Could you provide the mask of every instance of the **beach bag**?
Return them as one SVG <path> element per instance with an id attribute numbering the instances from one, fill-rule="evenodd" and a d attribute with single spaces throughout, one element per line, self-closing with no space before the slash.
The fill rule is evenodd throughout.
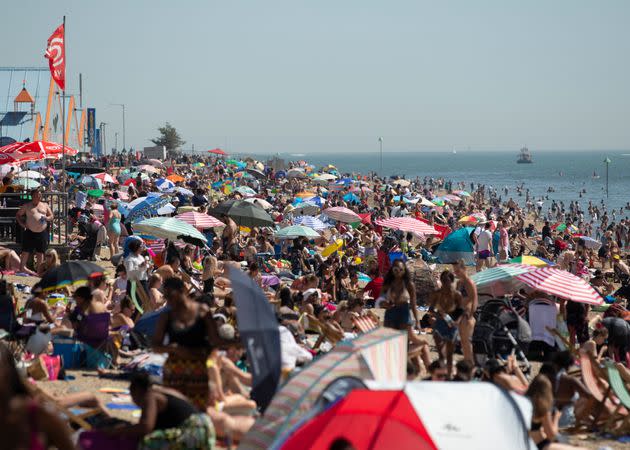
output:
<path id="1" fill-rule="evenodd" d="M 53 381 L 58 379 L 62 366 L 62 360 L 60 356 L 50 355 L 40 355 L 38 358 L 34 359 L 30 366 L 28 367 L 27 372 L 29 376 L 36 380 L 49 380 Z"/>

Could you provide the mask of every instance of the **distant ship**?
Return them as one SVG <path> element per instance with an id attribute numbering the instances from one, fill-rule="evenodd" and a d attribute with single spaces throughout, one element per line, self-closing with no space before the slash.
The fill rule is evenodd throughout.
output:
<path id="1" fill-rule="evenodd" d="M 600 177 L 594 170 L 592 177 L 594 179 L 599 179 Z"/>
<path id="2" fill-rule="evenodd" d="M 522 164 L 529 164 L 533 163 L 530 152 L 529 151 L 527 147 L 522 147 L 524 148 L 521 148 L 519 156 L 517 160 L 517 163 Z"/>

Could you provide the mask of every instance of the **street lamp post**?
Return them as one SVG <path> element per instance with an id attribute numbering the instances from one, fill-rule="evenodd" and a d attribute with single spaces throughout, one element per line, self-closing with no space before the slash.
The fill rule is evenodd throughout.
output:
<path id="1" fill-rule="evenodd" d="M 103 153 L 103 155 L 107 155 L 106 148 L 106 143 L 105 128 L 107 124 L 108 123 L 101 122 L 99 128 L 100 126 L 100 133 L 102 141 L 101 145 L 102 143 L 101 149 Z"/>
<path id="2" fill-rule="evenodd" d="M 114 147 L 117 154 L 118 150 L 117 146 L 118 138 L 118 132 L 115 132 L 115 147 Z"/>
<path id="3" fill-rule="evenodd" d="M 607 156 L 603 162 L 606 164 L 606 193 L 607 199 L 609 196 L 609 165 L 611 162 L 611 161 Z"/>
<path id="4" fill-rule="evenodd" d="M 125 113 L 125 104 L 110 104 L 113 106 L 118 106 L 122 107 L 123 135 L 123 149 L 126 149 L 126 132 Z"/>
<path id="5" fill-rule="evenodd" d="M 378 139 L 380 150 L 380 176 L 383 176 L 383 139 L 384 138 L 380 137 Z"/>

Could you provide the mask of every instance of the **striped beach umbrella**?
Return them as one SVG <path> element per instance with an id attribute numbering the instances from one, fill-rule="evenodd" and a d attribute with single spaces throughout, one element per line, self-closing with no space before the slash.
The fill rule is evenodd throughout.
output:
<path id="1" fill-rule="evenodd" d="M 193 211 L 174 216 L 175 218 L 187 223 L 199 230 L 208 229 L 218 227 L 223 227 L 226 225 L 216 218 L 210 215 Z"/>
<path id="2" fill-rule="evenodd" d="M 566 271 L 550 267 L 544 267 L 518 275 L 516 278 L 534 289 L 562 298 L 580 303 L 584 303 L 594 305 L 602 305 L 603 299 L 593 287 L 583 279 Z"/>
<path id="3" fill-rule="evenodd" d="M 346 223 L 351 223 L 360 222 L 361 220 L 360 216 L 353 211 L 347 208 L 343 207 L 333 207 L 327 209 L 323 211 L 325 215 L 334 220 Z"/>
<path id="4" fill-rule="evenodd" d="M 375 224 L 385 228 L 387 228 L 424 235 L 434 235 L 439 234 L 435 229 L 435 228 L 430 225 L 410 217 L 397 217 L 393 218 L 375 221 Z"/>
<path id="5" fill-rule="evenodd" d="M 164 239 L 175 240 L 185 238 L 192 238 L 206 243 L 206 237 L 193 226 L 176 218 L 166 217 L 155 217 L 143 220 L 134 225 L 134 232 L 140 234 L 144 234 L 155 237 Z"/>
<path id="6" fill-rule="evenodd" d="M 522 282 L 516 279 L 516 276 L 536 269 L 534 267 L 522 264 L 504 264 L 490 269 L 479 272 L 471 276 L 471 280 L 473 281 L 480 291 L 486 292 L 496 296 L 501 296 L 513 292 L 521 286 Z"/>
<path id="7" fill-rule="evenodd" d="M 309 227 L 317 231 L 322 231 L 330 227 L 318 218 L 310 216 L 298 216 L 293 219 L 293 223 L 297 225 L 301 225 Z"/>
<path id="8" fill-rule="evenodd" d="M 366 333 L 351 341 L 342 341 L 330 352 L 315 360 L 285 383 L 275 395 L 263 416 L 259 418 L 241 442 L 239 448 L 244 449 L 267 449 L 276 438 L 291 430 L 311 409 L 324 389 L 333 381 L 342 376 L 350 376 L 368 380 L 395 382 L 404 382 L 406 377 L 407 339 L 406 333 L 386 328 L 378 328 L 371 332 Z"/>

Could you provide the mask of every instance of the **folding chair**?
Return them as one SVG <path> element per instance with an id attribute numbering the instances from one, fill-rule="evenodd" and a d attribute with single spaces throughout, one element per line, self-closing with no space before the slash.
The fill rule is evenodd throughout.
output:
<path id="1" fill-rule="evenodd" d="M 82 343 L 87 344 L 86 353 L 86 362 L 89 367 L 96 366 L 105 368 L 111 366 L 111 357 L 108 353 L 106 348 L 110 338 L 109 330 L 111 317 L 110 313 L 91 314 L 87 315 L 81 323 L 76 333 L 76 339 Z M 109 355 L 109 362 L 105 361 Z"/>
<path id="2" fill-rule="evenodd" d="M 334 346 L 340 341 L 342 340 L 344 336 L 343 333 L 337 331 L 326 326 L 326 324 L 321 323 L 317 318 L 309 314 L 306 314 L 310 325 L 316 327 L 319 331 L 320 336 L 313 347 L 314 350 L 319 348 L 324 341 L 327 340 Z"/>
<path id="3" fill-rule="evenodd" d="M 617 398 L 619 402 L 607 421 L 604 428 L 609 431 L 613 431 L 613 426 L 615 422 L 621 421 L 620 426 L 614 429 L 615 432 L 621 434 L 627 434 L 630 430 L 630 394 L 626 387 L 623 379 L 615 363 L 611 361 L 607 361 L 606 366 L 609 384 L 609 390 L 611 390 Z"/>
<path id="4" fill-rule="evenodd" d="M 377 323 L 369 316 L 353 316 L 351 320 L 355 329 L 360 333 L 366 333 L 378 327 L 378 323 Z"/>
<path id="5" fill-rule="evenodd" d="M 591 425 L 594 426 L 598 423 L 598 420 L 605 408 L 611 416 L 615 409 L 615 405 L 611 400 L 611 390 L 609 384 L 605 383 L 605 392 L 602 392 L 598 378 L 595 373 L 591 356 L 583 352 L 580 355 L 580 363 L 582 374 L 582 379 L 584 383 L 589 390 L 596 403 L 589 410 L 594 411 Z"/>
<path id="6" fill-rule="evenodd" d="M 51 396 L 41 389 L 34 383 L 30 383 L 29 387 L 33 392 L 36 397 L 38 397 L 51 404 L 72 423 L 83 430 L 91 430 L 92 426 L 85 420 L 105 413 L 101 408 L 68 408 L 59 404 L 55 398 Z"/>

